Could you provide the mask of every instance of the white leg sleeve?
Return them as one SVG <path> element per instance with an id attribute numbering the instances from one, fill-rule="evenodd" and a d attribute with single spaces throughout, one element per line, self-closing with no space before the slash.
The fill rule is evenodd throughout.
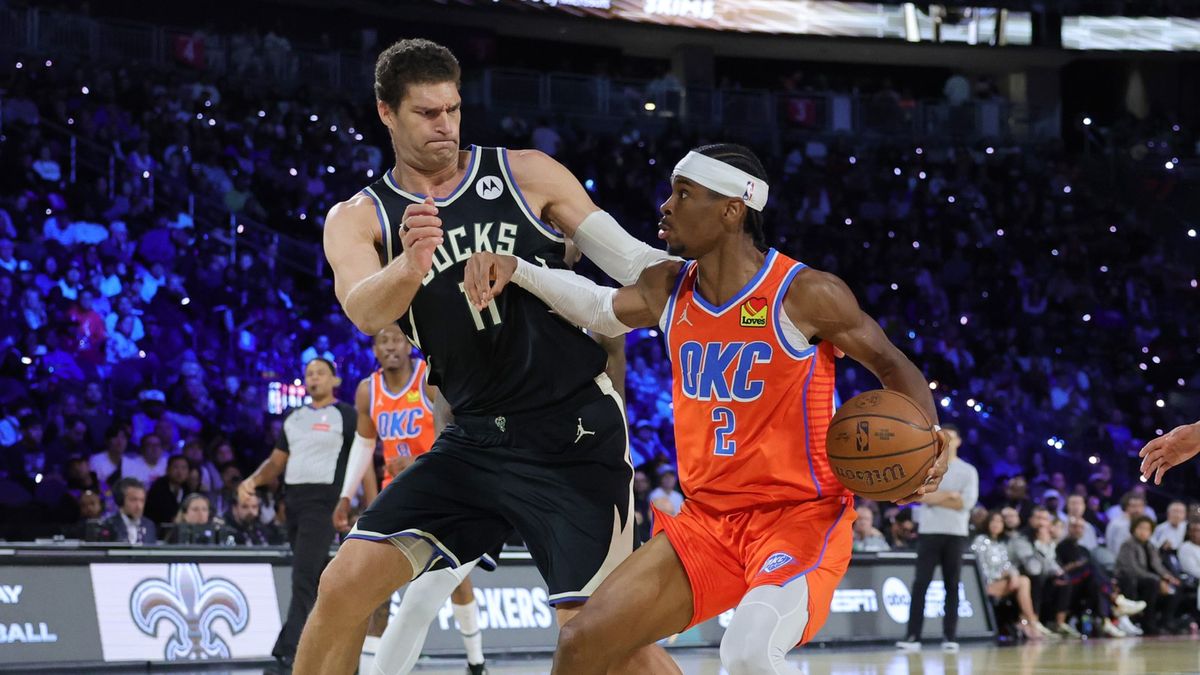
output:
<path id="1" fill-rule="evenodd" d="M 412 671 L 418 659 L 431 623 L 454 590 L 476 565 L 478 561 L 472 561 L 454 569 L 445 569 L 426 573 L 408 585 L 397 613 L 390 618 L 388 625 L 380 639 L 380 643 L 370 675 L 405 675 Z"/>
<path id="2" fill-rule="evenodd" d="M 720 658 L 729 675 L 799 675 L 800 670 L 785 661 L 786 655 L 801 639 L 809 621 L 807 580 L 802 577 L 784 586 L 762 586 L 750 590 L 739 604 L 720 645 Z"/>

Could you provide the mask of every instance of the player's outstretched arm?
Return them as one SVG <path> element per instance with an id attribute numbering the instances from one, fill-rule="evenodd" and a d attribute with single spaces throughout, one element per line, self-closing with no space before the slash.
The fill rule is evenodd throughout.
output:
<path id="1" fill-rule="evenodd" d="M 807 336 L 827 340 L 870 370 L 886 388 L 905 394 L 918 403 L 935 426 L 939 419 L 928 384 L 920 370 L 891 342 L 875 320 L 862 311 L 852 292 L 838 276 L 809 268 L 800 272 L 788 290 L 784 305 L 789 318 Z M 936 491 L 947 468 L 948 457 L 943 450 L 948 440 L 946 434 L 938 430 L 938 459 L 930 470 L 928 479 L 915 493 L 899 503 L 917 502 L 923 495 Z"/>
<path id="2" fill-rule="evenodd" d="M 433 253 L 443 240 L 441 221 L 431 198 L 422 204 L 413 204 L 406 208 L 403 218 L 405 229 L 402 235 L 403 252 L 384 268 L 381 264 L 376 245 L 376 235 L 380 226 L 374 202 L 367 195 L 360 194 L 347 201 L 336 204 L 328 213 L 324 233 L 325 254 L 335 274 L 335 293 L 348 318 L 365 334 L 374 335 L 385 326 L 398 320 L 407 310 L 425 275 L 431 269 Z"/>
<path id="3" fill-rule="evenodd" d="M 1149 480 L 1152 475 L 1156 485 L 1161 485 L 1162 478 L 1168 470 L 1200 454 L 1200 422 L 1177 427 L 1165 435 L 1152 440 L 1143 447 L 1139 454 L 1143 460 L 1140 468 L 1143 478 Z"/>
<path id="4" fill-rule="evenodd" d="M 465 266 L 464 289 L 470 302 L 481 310 L 512 281 L 536 296 L 564 318 L 576 325 L 610 337 L 624 334 L 634 328 L 656 325 L 678 271 L 680 262 L 666 261 L 645 270 L 636 285 L 615 289 L 601 286 L 571 271 L 541 267 L 512 256 L 482 252 L 474 254 Z"/>
<path id="5" fill-rule="evenodd" d="M 537 150 L 509 151 L 510 161 L 514 179 L 530 199 L 537 201 L 533 205 L 545 220 L 562 232 L 578 246 L 579 250 L 607 274 L 622 285 L 634 285 L 643 270 L 668 257 L 667 253 L 635 238 L 624 230 L 612 216 L 597 206 L 577 179 L 568 169 L 551 157 Z"/>

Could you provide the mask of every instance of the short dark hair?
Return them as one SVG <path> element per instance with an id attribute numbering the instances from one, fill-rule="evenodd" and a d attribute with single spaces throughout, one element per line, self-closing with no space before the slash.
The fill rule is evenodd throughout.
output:
<path id="1" fill-rule="evenodd" d="M 1135 499 L 1141 500 L 1144 504 L 1146 500 L 1143 495 L 1136 492 L 1131 491 L 1126 493 L 1121 497 L 1120 504 L 1122 510 L 1127 509 L 1130 502 Z"/>
<path id="2" fill-rule="evenodd" d="M 461 70 L 457 59 L 449 49 L 429 40 L 417 38 L 397 41 L 381 53 L 377 59 L 375 70 L 374 90 L 377 99 L 395 109 L 406 95 L 410 85 L 453 82 L 457 88 L 461 83 Z"/>
<path id="3" fill-rule="evenodd" d="M 1139 525 L 1146 523 L 1150 525 L 1153 530 L 1154 522 L 1149 516 L 1142 515 L 1131 520 L 1130 527 L 1130 534 L 1134 533 Z"/>
<path id="4" fill-rule="evenodd" d="M 739 144 L 724 143 L 707 145 L 696 148 L 695 152 L 731 165 L 763 181 L 767 181 L 767 173 L 761 162 L 752 150 Z M 747 206 L 745 219 L 743 226 L 745 231 L 751 235 L 755 246 L 761 250 L 766 250 L 765 236 L 763 230 L 763 213 Z"/>
<path id="5" fill-rule="evenodd" d="M 173 463 L 177 461 L 182 461 L 188 464 L 190 469 L 191 463 L 184 455 L 180 454 L 173 454 L 168 458 L 167 465 L 168 467 Z"/>
<path id="6" fill-rule="evenodd" d="M 337 368 L 334 362 L 329 359 L 319 356 L 314 358 L 309 361 L 310 365 L 314 361 L 318 361 L 323 363 L 327 365 L 331 372 L 332 376 L 337 377 Z"/>

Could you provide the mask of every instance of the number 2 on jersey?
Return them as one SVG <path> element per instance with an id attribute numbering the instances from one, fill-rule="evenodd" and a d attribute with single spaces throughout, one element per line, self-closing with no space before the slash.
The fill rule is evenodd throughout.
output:
<path id="1" fill-rule="evenodd" d="M 467 303 L 477 330 L 485 330 L 485 325 L 480 310 L 475 307 L 466 296 L 464 283 L 460 282 L 458 285 L 461 292 L 462 292 Z M 502 322 L 494 299 L 488 302 L 487 309 L 488 313 L 491 318 L 492 325 L 498 325 Z"/>
<path id="2" fill-rule="evenodd" d="M 736 442 L 730 436 L 736 427 L 736 420 L 734 412 L 730 409 L 725 407 L 717 407 L 712 410 L 712 421 L 719 425 L 714 431 L 714 454 L 720 456 L 733 456 L 736 451 Z"/>

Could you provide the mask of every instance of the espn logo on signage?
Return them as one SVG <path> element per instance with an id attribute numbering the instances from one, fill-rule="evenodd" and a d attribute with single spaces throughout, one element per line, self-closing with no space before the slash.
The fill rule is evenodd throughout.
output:
<path id="1" fill-rule="evenodd" d="M 743 327 L 766 327 L 767 323 L 767 299 L 760 297 L 751 297 L 740 305 L 740 325 Z"/>

